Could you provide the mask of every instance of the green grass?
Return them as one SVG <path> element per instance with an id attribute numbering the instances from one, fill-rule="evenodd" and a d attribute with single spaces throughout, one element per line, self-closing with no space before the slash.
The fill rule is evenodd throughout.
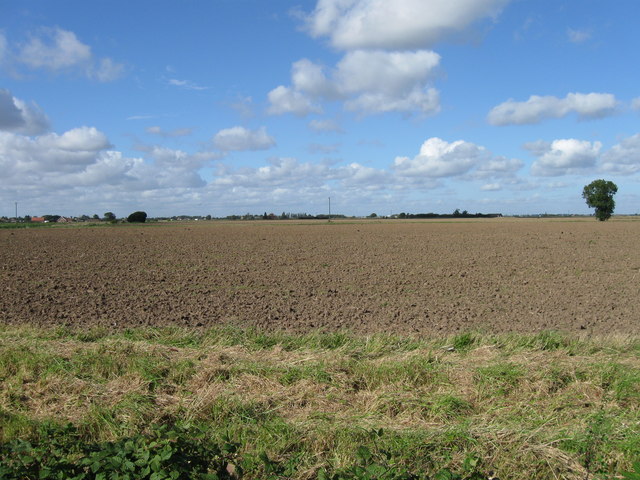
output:
<path id="1" fill-rule="evenodd" d="M 472 331 L 441 338 L 405 338 L 386 335 L 356 336 L 345 332 L 303 335 L 226 327 L 208 329 L 150 328 L 113 331 L 102 329 L 79 330 L 2 326 L 0 330 L 0 442 L 36 440 L 47 425 L 71 423 L 75 428 L 72 440 L 90 444 L 110 442 L 151 434 L 157 426 L 189 425 L 204 433 L 205 441 L 220 444 L 232 439 L 244 461 L 244 478 L 255 478 L 313 478 L 322 471 L 337 478 L 367 478 L 358 469 L 365 465 L 431 475 L 446 467 L 458 472 L 493 471 L 501 478 L 520 479 L 572 478 L 612 478 L 631 471 L 640 454 L 640 338 L 577 338 L 557 332 L 544 332 L 534 335 L 490 335 Z"/>

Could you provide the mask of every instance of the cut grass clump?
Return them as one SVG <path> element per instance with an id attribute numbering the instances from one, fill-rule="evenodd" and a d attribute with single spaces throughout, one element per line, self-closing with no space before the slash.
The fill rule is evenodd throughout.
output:
<path id="1" fill-rule="evenodd" d="M 479 393 L 483 396 L 505 396 L 512 392 L 518 385 L 521 379 L 524 375 L 524 369 L 519 365 L 509 362 L 501 362 L 478 368 L 475 375 L 475 381 L 479 388 Z"/>
<path id="2" fill-rule="evenodd" d="M 356 361 L 347 366 L 345 373 L 353 379 L 352 385 L 355 390 L 375 390 L 390 385 L 403 389 L 410 389 L 422 387 L 446 381 L 446 372 L 443 366 L 436 362 L 435 358 L 430 355 L 413 354 L 407 357 L 388 359 L 381 361 Z"/>
<path id="3" fill-rule="evenodd" d="M 566 334 L 509 335 L 461 334 L 446 338 L 404 338 L 381 335 L 361 337 L 346 333 L 301 335 L 226 327 L 211 329 L 136 329 L 82 333 L 68 328 L 48 330 L 4 325 L 0 329 L 0 439 L 3 448 L 45 448 L 47 424 L 73 425 L 55 441 L 73 444 L 65 461 L 76 462 L 85 444 L 113 451 L 130 441 L 141 447 L 156 435 L 156 427 L 167 428 L 174 443 L 186 431 L 171 429 L 189 424 L 188 435 L 202 443 L 189 449 L 220 449 L 229 442 L 235 446 L 234 474 L 243 478 L 358 478 L 366 472 L 379 478 L 431 478 L 445 470 L 465 478 L 492 470 L 501 478 L 520 479 L 614 477 L 632 469 L 634 459 L 640 458 L 640 352 L 636 338 L 574 338 Z"/>

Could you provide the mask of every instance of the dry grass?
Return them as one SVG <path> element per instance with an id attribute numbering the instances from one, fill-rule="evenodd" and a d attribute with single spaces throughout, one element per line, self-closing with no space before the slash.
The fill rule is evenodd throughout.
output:
<path id="1" fill-rule="evenodd" d="M 88 439 L 112 439 L 131 431 L 141 431 L 155 423 L 185 421 L 208 427 L 214 436 L 229 433 L 245 443 L 248 450 L 266 450 L 276 459 L 298 454 L 304 471 L 313 471 L 314 465 L 330 461 L 336 466 L 346 464 L 358 442 L 367 442 L 366 430 L 384 428 L 387 432 L 382 440 L 394 454 L 425 469 L 460 464 L 469 454 L 480 458 L 503 478 L 585 478 L 587 470 L 618 474 L 640 455 L 640 344 L 637 338 L 576 339 L 547 332 L 537 336 L 471 336 L 431 340 L 404 340 L 385 337 L 325 339 L 240 332 L 149 331 L 126 334 L 104 332 L 91 341 L 81 341 L 78 332 L 37 331 L 24 327 L 4 327 L 0 332 L 0 435 L 4 440 L 29 435 L 41 420 L 70 421 L 82 427 Z M 459 349 L 443 348 L 458 343 Z M 594 459 L 584 464 L 587 453 Z M 332 347 L 318 347 L 324 341 Z"/>

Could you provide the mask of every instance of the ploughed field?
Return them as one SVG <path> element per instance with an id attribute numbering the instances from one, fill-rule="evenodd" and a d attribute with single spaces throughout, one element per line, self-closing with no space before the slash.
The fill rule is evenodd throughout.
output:
<path id="1" fill-rule="evenodd" d="M 30 323 L 40 325 L 98 326 L 122 328 L 144 325 L 207 326 L 227 324 L 298 332 L 348 330 L 357 333 L 431 334 L 473 330 L 492 332 L 531 332 L 553 329 L 585 334 L 640 333 L 640 220 L 619 218 L 604 223 L 589 219 L 561 220 L 504 218 L 466 221 L 434 221 L 292 222 L 215 222 L 84 227 L 64 227 L 0 230 L 0 318 L 6 324 Z"/>

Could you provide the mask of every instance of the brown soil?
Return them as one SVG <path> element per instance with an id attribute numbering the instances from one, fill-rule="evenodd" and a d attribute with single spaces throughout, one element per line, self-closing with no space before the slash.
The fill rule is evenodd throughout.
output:
<path id="1" fill-rule="evenodd" d="M 404 222 L 314 223 L 278 222 L 220 223 L 216 222 L 136 226 L 40 228 L 0 231 L 0 316 L 2 322 L 53 325 L 124 327 L 143 325 L 207 326 L 225 323 L 295 331 L 347 329 L 358 333 L 385 332 L 403 334 L 451 333 L 478 329 L 488 332 L 530 332 L 552 329 L 589 334 L 640 333 L 640 220 L 618 219 L 602 223 L 594 220 L 494 219 L 456 222 Z"/>

